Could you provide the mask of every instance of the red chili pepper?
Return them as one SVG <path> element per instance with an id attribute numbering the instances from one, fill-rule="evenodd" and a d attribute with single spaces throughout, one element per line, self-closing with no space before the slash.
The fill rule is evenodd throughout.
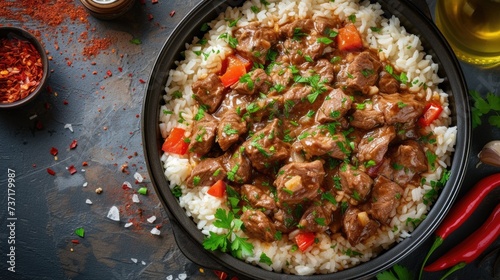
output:
<path id="1" fill-rule="evenodd" d="M 423 268 L 429 257 L 443 242 L 447 237 L 464 223 L 476 209 L 485 197 L 498 186 L 500 186 L 500 173 L 493 174 L 486 177 L 477 182 L 471 190 L 459 201 L 455 204 L 442 223 L 435 232 L 436 236 L 435 240 L 432 246 L 424 260 L 422 267 Z M 420 271 L 420 280 L 422 271 Z"/>
<path id="2" fill-rule="evenodd" d="M 425 267 L 424 270 L 429 272 L 442 270 L 447 268 L 454 267 L 449 273 L 450 273 L 472 262 L 490 245 L 495 241 L 500 234 L 500 204 L 498 204 L 485 223 L 457 246 L 453 248 L 433 263 Z"/>

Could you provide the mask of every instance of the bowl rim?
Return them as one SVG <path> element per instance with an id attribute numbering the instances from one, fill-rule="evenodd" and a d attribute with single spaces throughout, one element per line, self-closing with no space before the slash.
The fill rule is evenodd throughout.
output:
<path id="1" fill-rule="evenodd" d="M 427 239 L 442 221 L 450 209 L 457 196 L 464 179 L 469 155 L 471 134 L 470 111 L 467 94 L 467 86 L 459 63 L 451 48 L 432 21 L 411 2 L 396 3 L 389 0 L 380 0 L 384 11 L 401 19 L 403 17 L 416 29 L 421 31 L 416 33 L 425 39 L 424 46 L 427 53 L 431 52 L 435 62 L 439 64 L 439 73 L 445 73 L 446 92 L 450 95 L 450 103 L 454 104 L 452 119 L 457 128 L 457 139 L 454 152 L 449 166 L 450 178 L 441 190 L 440 194 L 428 212 L 427 216 L 411 234 L 411 236 L 398 243 L 371 260 L 339 272 L 307 276 L 307 278 L 318 279 L 366 279 L 390 267 L 410 254 Z M 201 245 L 203 234 L 196 228 L 196 224 L 187 216 L 175 197 L 170 192 L 161 161 L 161 135 L 158 128 L 159 110 L 158 105 L 164 94 L 164 84 L 179 52 L 183 50 L 184 43 L 191 41 L 196 29 L 216 10 L 223 11 L 228 3 L 235 6 L 244 1 L 233 1 L 215 0 L 200 2 L 182 19 L 166 40 L 155 62 L 149 81 L 143 104 L 141 128 L 143 139 L 143 147 L 147 168 L 154 188 L 170 218 L 181 225 L 181 233 L 173 231 L 177 241 L 179 235 L 186 235 L 197 244 L 190 244 L 195 248 L 204 252 L 195 256 L 193 262 L 200 264 L 205 256 L 214 261 L 222 267 L 242 276 L 255 279 L 284 278 L 303 279 L 303 276 L 267 271 L 259 267 L 234 258 L 228 254 L 203 250 Z M 177 242 L 182 252 L 185 247 L 191 245 Z"/>
<path id="2" fill-rule="evenodd" d="M 4 108 L 6 109 L 13 108 L 17 108 L 21 106 L 29 103 L 35 99 L 44 88 L 50 75 L 49 70 L 49 61 L 48 56 L 43 45 L 32 33 L 25 29 L 21 27 L 13 26 L 0 26 L 0 37 L 16 36 L 26 40 L 33 44 L 39 53 L 42 60 L 43 73 L 39 84 L 34 91 L 24 98 L 10 103 L 0 103 L 0 108 Z"/>

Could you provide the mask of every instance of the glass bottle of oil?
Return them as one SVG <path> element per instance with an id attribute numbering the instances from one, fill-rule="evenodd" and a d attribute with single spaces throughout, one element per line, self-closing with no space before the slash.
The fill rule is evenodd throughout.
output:
<path id="1" fill-rule="evenodd" d="M 435 16 L 435 20 L 436 24 L 452 47 L 458 58 L 469 63 L 489 67 L 500 65 L 500 0 L 438 0 L 436 5 Z"/>

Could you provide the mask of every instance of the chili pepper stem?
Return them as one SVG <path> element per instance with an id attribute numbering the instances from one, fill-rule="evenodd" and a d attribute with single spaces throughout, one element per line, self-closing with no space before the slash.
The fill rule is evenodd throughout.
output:
<path id="1" fill-rule="evenodd" d="M 444 239 L 439 236 L 436 236 L 435 240 L 425 258 L 420 269 L 418 280 L 420 280 L 422 276 L 423 269 L 428 259 L 433 252 L 443 243 Z"/>
<path id="2" fill-rule="evenodd" d="M 444 280 L 453 273 L 458 270 L 461 269 L 467 265 L 467 263 L 465 262 L 460 262 L 447 271 L 445 275 L 444 276 L 440 278 L 440 280 Z"/>

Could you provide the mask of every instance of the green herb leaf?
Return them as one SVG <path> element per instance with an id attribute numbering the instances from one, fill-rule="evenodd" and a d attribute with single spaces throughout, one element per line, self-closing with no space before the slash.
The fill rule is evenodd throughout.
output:
<path id="1" fill-rule="evenodd" d="M 400 265 L 397 264 L 393 266 L 391 270 L 387 270 L 377 274 L 376 276 L 377 280 L 409 280 L 414 279 L 414 278 L 410 271 L 406 268 Z"/>
<path id="2" fill-rule="evenodd" d="M 143 44 L 142 43 L 142 41 L 141 40 L 137 38 L 134 38 L 130 40 L 130 43 L 137 45 Z"/>
<path id="3" fill-rule="evenodd" d="M 265 253 L 261 253 L 260 257 L 259 262 L 266 264 L 270 266 L 272 265 L 272 261 Z"/>
<path id="4" fill-rule="evenodd" d="M 138 193 L 142 195 L 146 195 L 148 191 L 149 190 L 145 187 L 142 187 L 138 189 Z"/>
<path id="5" fill-rule="evenodd" d="M 76 235 L 82 238 L 84 238 L 85 232 L 84 228 L 82 227 L 78 228 L 73 232 L 76 234 Z"/>

